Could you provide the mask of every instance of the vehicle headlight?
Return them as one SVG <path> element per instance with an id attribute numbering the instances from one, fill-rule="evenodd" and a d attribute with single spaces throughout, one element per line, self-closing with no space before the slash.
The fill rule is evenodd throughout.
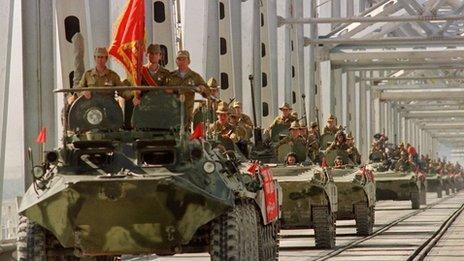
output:
<path id="1" fill-rule="evenodd" d="M 101 123 L 103 119 L 103 114 L 100 109 L 94 108 L 88 111 L 86 115 L 86 118 L 89 123 L 93 125 L 97 125 Z"/>
<path id="2" fill-rule="evenodd" d="M 208 174 L 210 174 L 214 172 L 215 170 L 215 165 L 214 163 L 210 161 L 206 161 L 203 165 L 203 170 Z"/>
<path id="3" fill-rule="evenodd" d="M 45 171 L 43 167 L 44 166 L 34 166 L 32 170 L 32 173 L 35 179 L 39 179 L 43 177 L 45 173 Z"/>

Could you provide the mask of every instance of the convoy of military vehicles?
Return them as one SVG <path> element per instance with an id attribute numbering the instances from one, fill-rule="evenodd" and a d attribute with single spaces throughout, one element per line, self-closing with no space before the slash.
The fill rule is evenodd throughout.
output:
<path id="1" fill-rule="evenodd" d="M 368 164 L 362 165 L 346 145 L 343 127 L 315 139 L 318 133 L 296 135 L 294 130 L 306 127 L 283 121 L 266 130 L 254 129 L 254 142 L 248 142 L 244 151 L 229 135 L 204 135 L 203 131 L 191 134 L 187 125 L 184 93 L 195 91 L 189 87 L 143 87 L 146 93 L 132 115 L 132 129 L 123 128 L 125 116 L 113 97 L 101 94 L 100 88 L 88 89 L 94 92 L 91 99 L 81 96 L 70 106 L 62 147 L 45 153 L 43 162 L 33 162 L 32 174 L 34 181 L 24 196 L 19 210 L 21 217 L 18 233 L 18 260 L 79 260 L 83 257 L 91 257 L 97 260 L 112 260 L 120 255 L 153 253 L 164 255 L 192 252 L 209 252 L 212 260 L 278 260 L 279 229 L 314 229 L 316 248 L 334 248 L 336 244 L 336 220 L 354 219 L 358 236 L 368 236 L 374 232 L 376 200 L 410 200 L 414 210 L 426 203 L 426 191 L 433 191 L 441 198 L 443 189 L 448 194 L 463 187 L 462 167 L 428 159 L 406 159 L 402 150 L 387 143 L 384 134 L 375 138 Z M 314 139 L 318 146 L 314 149 Z"/>

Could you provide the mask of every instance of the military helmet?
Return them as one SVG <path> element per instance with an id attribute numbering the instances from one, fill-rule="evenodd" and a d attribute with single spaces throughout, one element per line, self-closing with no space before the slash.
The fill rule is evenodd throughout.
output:
<path id="1" fill-rule="evenodd" d="M 240 107 L 241 109 L 242 105 L 240 101 L 234 101 L 233 104 L 233 106 L 231 107 L 235 108 Z"/>
<path id="2" fill-rule="evenodd" d="M 217 114 L 229 114 L 229 109 L 228 104 L 224 102 L 220 102 L 218 105 L 218 107 L 216 111 Z"/>
<path id="3" fill-rule="evenodd" d="M 300 129 L 300 123 L 299 125 L 298 121 L 293 121 L 290 126 L 289 130 L 296 129 Z"/>
<path id="4" fill-rule="evenodd" d="M 147 53 L 151 53 L 153 54 L 157 53 L 161 53 L 161 48 L 159 44 L 150 44 L 147 48 Z"/>
<path id="5" fill-rule="evenodd" d="M 217 80 L 213 77 L 212 77 L 208 79 L 207 84 L 210 89 L 218 89 L 220 87 L 217 82 Z"/>
<path id="6" fill-rule="evenodd" d="M 190 60 L 190 55 L 188 51 L 186 50 L 179 50 L 177 53 L 176 59 L 177 58 L 186 58 Z"/>
<path id="7" fill-rule="evenodd" d="M 292 110 L 292 107 L 287 103 L 283 103 L 281 107 L 279 107 L 280 110 L 287 109 Z"/>
<path id="8" fill-rule="evenodd" d="M 97 47 L 94 51 L 94 55 L 95 57 L 99 56 L 103 56 L 108 57 L 108 52 L 106 48 L 104 47 Z"/>

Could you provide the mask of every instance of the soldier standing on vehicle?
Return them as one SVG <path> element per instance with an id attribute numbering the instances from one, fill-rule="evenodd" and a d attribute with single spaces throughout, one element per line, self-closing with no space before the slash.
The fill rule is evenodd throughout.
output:
<path id="1" fill-rule="evenodd" d="M 210 93 L 203 78 L 200 75 L 189 68 L 190 60 L 190 55 L 188 51 L 184 50 L 180 50 L 177 54 L 176 62 L 178 69 L 171 72 L 167 80 L 166 85 L 171 86 L 197 86 L 199 91 L 203 97 L 207 97 Z M 195 93 L 190 91 L 184 91 L 185 99 L 185 104 L 186 118 L 185 123 L 188 129 L 192 120 L 193 111 L 194 103 Z"/>
<path id="2" fill-rule="evenodd" d="M 406 172 L 413 171 L 415 166 L 413 162 L 408 158 L 408 156 L 407 152 L 403 151 L 401 153 L 401 157 L 397 162 L 395 166 L 395 170 L 397 171 L 401 171 Z"/>
<path id="3" fill-rule="evenodd" d="M 339 127 L 337 127 L 337 118 L 333 115 L 331 114 L 328 119 L 327 121 L 327 125 L 324 127 L 323 134 L 331 134 L 335 135 L 339 130 Z"/>
<path id="4" fill-rule="evenodd" d="M 202 100 L 195 108 L 193 112 L 193 122 L 194 128 L 199 122 L 208 121 L 211 123 L 216 122 L 217 118 L 215 111 L 216 111 L 220 102 L 222 102 L 219 96 L 219 86 L 215 78 L 211 77 L 212 78 L 208 79 L 207 85 L 209 89 L 210 94 L 206 100 Z M 203 118 L 206 117 L 206 119 Z"/>
<path id="5" fill-rule="evenodd" d="M 308 156 L 313 163 L 320 163 L 321 158 L 320 155 L 320 133 L 318 128 L 318 124 L 315 122 L 311 122 L 307 140 Z"/>
<path id="6" fill-rule="evenodd" d="M 108 56 L 108 52 L 106 48 L 102 47 L 97 47 L 94 52 L 95 68 L 92 69 L 85 72 L 77 86 L 78 88 L 91 87 L 116 86 L 121 86 L 122 83 L 118 74 L 107 67 Z M 83 91 L 82 94 L 85 98 L 89 99 L 93 96 L 91 91 Z M 115 92 L 113 91 L 109 91 L 100 93 L 113 97 Z M 75 101 L 75 96 L 68 96 L 68 105 Z"/>
<path id="7" fill-rule="evenodd" d="M 171 72 L 160 65 L 160 61 L 162 57 L 161 49 L 159 44 L 150 44 L 147 48 L 147 56 L 148 60 L 147 64 L 143 65 L 141 68 L 141 86 L 165 86 L 168 77 Z M 134 92 L 133 104 L 137 107 L 140 103 L 143 92 L 139 91 Z"/>

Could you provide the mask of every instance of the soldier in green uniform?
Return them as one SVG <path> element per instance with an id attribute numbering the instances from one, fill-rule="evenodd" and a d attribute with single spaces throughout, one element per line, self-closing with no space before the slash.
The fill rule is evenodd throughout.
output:
<path id="1" fill-rule="evenodd" d="M 315 122 L 311 122 L 307 140 L 308 156 L 311 161 L 316 164 L 320 163 L 321 159 L 320 146 L 320 135 L 318 127 L 318 124 Z"/>
<path id="2" fill-rule="evenodd" d="M 162 57 L 161 49 L 159 44 L 150 44 L 147 48 L 147 56 L 148 60 L 147 64 L 143 65 L 141 68 L 141 86 L 165 86 L 168 78 L 170 74 L 169 70 L 166 69 L 160 65 L 160 61 Z M 134 94 L 133 103 L 136 107 L 140 104 L 141 98 L 143 94 L 141 91 L 135 91 Z"/>
<path id="3" fill-rule="evenodd" d="M 335 116 L 331 114 L 328 119 L 327 121 L 327 125 L 324 127 L 323 134 L 331 134 L 335 135 L 339 130 L 339 127 L 337 127 L 337 120 Z"/>
<path id="4" fill-rule="evenodd" d="M 204 96 L 202 97 L 207 97 L 210 93 L 203 78 L 200 75 L 189 68 L 190 61 L 190 57 L 189 52 L 185 50 L 180 50 L 177 54 L 176 62 L 178 69 L 171 72 L 168 78 L 167 77 L 166 85 L 171 86 L 197 86 L 199 92 Z M 192 120 L 195 93 L 190 91 L 184 91 L 185 98 L 186 118 L 185 122 L 188 129 Z"/>
<path id="5" fill-rule="evenodd" d="M 327 151 L 334 150 L 348 150 L 348 146 L 346 142 L 346 135 L 343 130 L 339 130 L 335 135 L 335 139 L 327 149 Z"/>
<path id="6" fill-rule="evenodd" d="M 356 165 L 360 165 L 361 163 L 361 156 L 357 148 L 356 149 L 354 138 L 351 132 L 350 132 L 347 137 L 347 141 L 348 149 L 347 148 L 348 155 L 352 162 L 356 164 Z"/>
<path id="7" fill-rule="evenodd" d="M 413 171 L 415 166 L 413 162 L 408 158 L 408 156 L 407 152 L 403 151 L 401 153 L 401 157 L 397 162 L 395 166 L 395 170 L 398 171 L 408 172 Z"/>
<path id="8" fill-rule="evenodd" d="M 272 127 L 279 124 L 283 124 L 284 125 L 288 128 L 290 127 L 291 123 L 297 119 L 292 116 L 291 114 L 292 110 L 291 106 L 287 103 L 284 103 L 279 109 L 282 113 L 282 114 L 276 117 L 273 122 L 266 131 L 271 131 L 269 130 L 273 128 Z"/>
<path id="9" fill-rule="evenodd" d="M 209 121 L 209 123 L 214 123 L 217 119 L 215 112 L 218 108 L 218 104 L 223 101 L 221 101 L 219 95 L 219 86 L 215 78 L 211 77 L 208 81 L 207 84 L 210 93 L 209 97 L 205 100 L 201 101 L 195 108 L 193 112 L 193 124 L 195 129 L 195 125 L 202 121 Z M 203 119 L 205 115 L 208 118 Z"/>
<path id="10" fill-rule="evenodd" d="M 245 130 L 247 134 L 247 139 L 245 140 L 250 140 L 252 136 L 253 130 L 253 124 L 249 116 L 243 113 L 242 110 L 242 106 L 241 102 L 237 101 L 233 101 L 232 107 L 234 111 L 233 113 L 236 118 L 237 116 L 237 125 L 244 129 Z"/>
<path id="11" fill-rule="evenodd" d="M 216 136 L 232 140 L 235 143 L 239 141 L 240 139 L 240 135 L 236 133 L 236 128 L 230 124 L 229 119 L 229 114 L 230 112 L 227 103 L 223 102 L 221 102 L 218 106 L 218 108 L 216 112 L 218 118 L 219 119 L 212 124 L 211 124 L 208 130 L 209 134 L 209 135 Z"/>
<path id="12" fill-rule="evenodd" d="M 122 83 L 118 74 L 107 67 L 108 53 L 107 49 L 103 47 L 97 47 L 94 52 L 94 58 L 96 66 L 92 69 L 85 72 L 83 76 L 79 82 L 77 86 L 78 88 L 91 87 L 116 86 L 122 86 Z M 88 99 L 92 98 L 92 92 L 88 91 L 83 91 L 81 95 Z M 107 95 L 114 97 L 114 91 L 110 91 L 106 92 L 101 92 L 102 94 Z M 68 103 L 71 104 L 75 100 L 75 96 L 68 96 Z"/>

